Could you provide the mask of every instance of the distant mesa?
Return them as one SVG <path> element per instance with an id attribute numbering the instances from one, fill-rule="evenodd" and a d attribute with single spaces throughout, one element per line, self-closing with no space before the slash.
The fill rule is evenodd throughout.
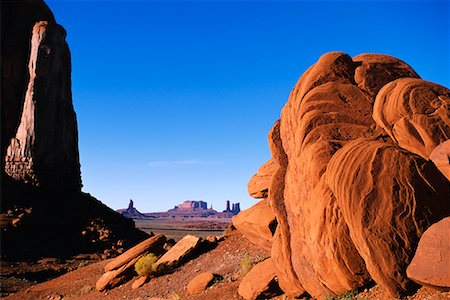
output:
<path id="1" fill-rule="evenodd" d="M 209 209 L 206 201 L 187 200 L 171 209 L 166 212 L 140 213 L 134 206 L 134 202 L 130 199 L 129 205 L 127 209 L 120 209 L 116 211 L 120 213 L 125 217 L 131 219 L 142 219 L 165 218 L 230 218 L 239 213 L 240 211 L 240 203 L 231 203 L 228 199 L 226 202 L 226 209 L 220 213 L 212 208 L 212 204 Z"/>

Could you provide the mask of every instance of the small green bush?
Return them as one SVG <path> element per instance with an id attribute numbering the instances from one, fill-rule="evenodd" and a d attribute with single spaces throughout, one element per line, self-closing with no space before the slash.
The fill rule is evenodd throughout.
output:
<path id="1" fill-rule="evenodd" d="M 135 270 L 137 274 L 141 276 L 146 275 L 150 276 L 151 275 L 156 275 L 157 273 L 158 266 L 156 263 L 158 259 L 156 255 L 152 253 L 148 253 L 148 254 L 142 256 L 135 264 Z"/>
<path id="2" fill-rule="evenodd" d="M 245 257 L 240 260 L 241 272 L 241 276 L 245 276 L 252 268 L 254 264 L 253 264 L 252 260 L 248 257 Z"/>

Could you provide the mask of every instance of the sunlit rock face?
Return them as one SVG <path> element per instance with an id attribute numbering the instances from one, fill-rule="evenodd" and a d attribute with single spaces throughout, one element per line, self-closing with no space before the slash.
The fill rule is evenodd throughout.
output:
<path id="1" fill-rule="evenodd" d="M 27 72 L 28 83 L 23 93 L 14 98 L 13 93 L 6 93 L 5 103 L 15 103 L 8 106 L 21 107 L 20 120 L 7 116 L 12 125 L 8 126 L 6 136 L 11 136 L 10 127 L 16 128 L 14 135 L 8 142 L 5 160 L 5 172 L 14 179 L 49 189 L 64 190 L 80 190 L 81 186 L 79 157 L 78 152 L 78 138 L 76 118 L 72 103 L 71 86 L 71 61 L 69 49 L 65 41 L 66 33 L 64 29 L 54 21 L 53 17 L 49 11 L 47 19 L 38 21 L 32 26 L 28 58 L 28 68 L 23 68 L 23 72 Z M 7 40 L 6 45 L 13 45 L 14 41 Z M 18 39 L 11 34 L 5 38 Z M 26 76 L 16 76 L 21 78 Z"/>
<path id="2" fill-rule="evenodd" d="M 45 3 L 39 0 L 1 0 L 1 45 L 2 49 L 1 78 L 1 116 L 2 164 L 0 214 L 1 224 L 0 244 L 2 257 L 10 259 L 30 259 L 38 257 L 65 257 L 80 253 L 102 252 L 113 247 L 117 250 L 119 245 L 128 246 L 147 237 L 146 233 L 136 229 L 133 222 L 121 216 L 90 195 L 81 192 L 81 186 L 76 115 L 72 105 L 71 82 L 71 61 L 69 48 L 65 40 L 66 32 L 60 25 L 56 24 L 54 16 Z"/>
<path id="3" fill-rule="evenodd" d="M 442 146 L 450 136 L 449 108 L 448 100 L 450 89 L 422 80 L 410 66 L 398 59 L 386 55 L 364 54 L 352 58 L 345 53 L 333 52 L 324 55 L 302 75 L 290 95 L 281 115 L 269 134 L 269 145 L 272 153 L 270 173 L 265 167 L 260 169 L 263 174 L 252 177 L 250 194 L 258 198 L 268 192 L 268 201 L 276 216 L 278 224 L 272 243 L 272 259 L 277 269 L 280 287 L 289 295 L 296 296 L 306 292 L 317 298 L 324 298 L 329 295 L 339 295 L 365 285 L 373 280 L 395 296 L 403 295 L 415 286 L 406 276 L 406 268 L 410 262 L 423 232 L 432 224 L 450 214 L 449 181 L 440 170 L 447 170 L 448 163 L 441 157 L 448 147 Z M 440 144 L 439 155 L 435 154 L 438 168 L 429 157 Z M 272 177 L 268 182 L 267 173 Z"/>

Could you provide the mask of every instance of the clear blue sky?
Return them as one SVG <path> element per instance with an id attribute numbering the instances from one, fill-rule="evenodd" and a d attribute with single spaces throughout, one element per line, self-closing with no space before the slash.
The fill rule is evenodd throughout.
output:
<path id="1" fill-rule="evenodd" d="M 331 51 L 344 51 L 352 56 L 368 52 L 389 54 L 400 58 L 410 64 L 423 78 L 449 87 L 450 52 L 449 45 L 449 1 L 318 1 L 248 2 L 234 1 L 65 1 L 47 0 L 58 22 L 65 27 L 72 56 L 73 101 L 78 118 L 80 156 L 82 168 L 83 190 L 92 194 L 114 209 L 126 207 L 131 197 L 138 209 L 145 212 L 166 210 L 187 199 L 204 200 L 223 211 L 226 199 L 240 203 L 244 209 L 256 202 L 247 195 L 247 181 L 270 156 L 267 144 L 267 134 L 300 75 L 324 53 Z"/>

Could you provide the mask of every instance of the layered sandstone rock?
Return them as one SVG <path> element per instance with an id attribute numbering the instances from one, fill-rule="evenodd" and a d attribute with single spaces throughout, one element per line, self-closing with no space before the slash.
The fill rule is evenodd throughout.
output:
<path id="1" fill-rule="evenodd" d="M 239 286 L 238 292 L 240 296 L 247 300 L 262 299 L 267 299 L 273 297 L 277 295 L 281 292 L 278 285 L 276 276 L 276 269 L 271 258 L 269 258 L 254 266 L 244 278 Z"/>
<path id="2" fill-rule="evenodd" d="M 270 163 L 274 165 L 268 189 L 268 201 L 276 216 L 278 224 L 272 243 L 272 259 L 276 268 L 280 287 L 291 296 L 299 296 L 305 291 L 317 298 L 324 298 L 329 295 L 338 295 L 363 286 L 373 279 L 396 297 L 412 289 L 413 285 L 406 276 L 405 270 L 412 258 L 419 239 L 428 226 L 450 213 L 449 186 L 447 178 L 441 172 L 448 164 L 441 151 L 433 156 L 436 164 L 428 160 L 436 147 L 450 137 L 449 107 L 448 102 L 449 90 L 441 86 L 421 80 L 411 67 L 398 59 L 385 55 L 365 54 L 352 58 L 344 53 L 335 52 L 323 55 L 318 62 L 305 72 L 291 93 L 281 115 L 269 134 L 269 144 L 272 154 Z M 255 175 L 248 186 L 267 186 L 267 177 L 261 177 L 261 183 Z M 250 194 L 259 197 L 265 188 L 249 189 Z"/>
<path id="3" fill-rule="evenodd" d="M 36 22 L 44 20 L 54 24 L 56 20 L 48 7 L 43 1 L 37 0 L 6 0 L 1 2 L 1 39 L 2 57 L 1 80 L 1 151 L 4 155 L 11 140 L 15 135 L 21 119 L 24 95 L 28 84 L 28 78 L 27 65 L 29 60 L 30 52 L 32 29 Z"/>
<path id="4" fill-rule="evenodd" d="M 407 274 L 409 278 L 421 284 L 441 290 L 450 291 L 450 217 L 447 217 L 429 227 L 424 233 L 418 244 L 417 250 L 411 263 L 407 269 Z"/>
<path id="5" fill-rule="evenodd" d="M 166 236 L 159 234 L 158 235 L 151 237 L 144 241 L 136 245 L 120 255 L 108 263 L 104 268 L 105 272 L 111 271 L 117 269 L 126 264 L 130 261 L 136 258 L 140 257 L 146 253 L 153 253 L 158 255 L 164 252 L 163 247 L 166 241 Z"/>
<path id="6" fill-rule="evenodd" d="M 135 229 L 133 222 L 122 217 L 88 194 L 82 193 L 78 153 L 77 128 L 76 118 L 72 103 L 71 84 L 71 62 L 69 49 L 65 40 L 66 32 L 56 21 L 51 11 L 42 0 L 1 0 L 1 37 L 2 57 L 1 80 L 1 127 L 2 161 L 0 214 L 11 210 L 30 211 L 25 217 L 12 222 L 2 222 L 2 231 L 0 244 L 2 256 L 7 257 L 28 258 L 46 256 L 65 256 L 85 252 L 101 251 L 112 248 L 117 249 L 129 246 L 147 237 L 146 233 Z"/>
<path id="7" fill-rule="evenodd" d="M 76 118 L 71 99 L 71 69 L 69 49 L 65 41 L 66 32 L 61 26 L 47 21 L 39 21 L 34 25 L 32 32 L 30 56 L 28 66 L 29 80 L 26 92 L 20 121 L 14 138 L 12 138 L 6 152 L 5 172 L 14 179 L 32 183 L 49 189 L 72 190 L 80 190 L 81 186 L 80 169 L 78 153 L 78 140 Z"/>
<path id="8" fill-rule="evenodd" d="M 268 200 L 261 200 L 260 202 L 248 209 L 240 212 L 240 213 L 232 218 L 233 225 L 247 238 L 254 243 L 270 250 L 272 246 L 273 233 L 274 234 L 277 224 L 275 216 L 267 201 Z"/>
<path id="9" fill-rule="evenodd" d="M 268 198 L 268 189 L 270 185 L 271 179 L 276 167 L 274 160 L 270 160 L 265 163 L 251 179 L 248 184 L 248 194 L 254 198 Z"/>
<path id="10" fill-rule="evenodd" d="M 158 271 L 164 273 L 162 272 L 170 271 L 186 261 L 188 258 L 194 254 L 200 244 L 201 240 L 199 237 L 191 235 L 186 235 L 180 240 L 172 247 L 157 261 L 158 267 Z"/>

